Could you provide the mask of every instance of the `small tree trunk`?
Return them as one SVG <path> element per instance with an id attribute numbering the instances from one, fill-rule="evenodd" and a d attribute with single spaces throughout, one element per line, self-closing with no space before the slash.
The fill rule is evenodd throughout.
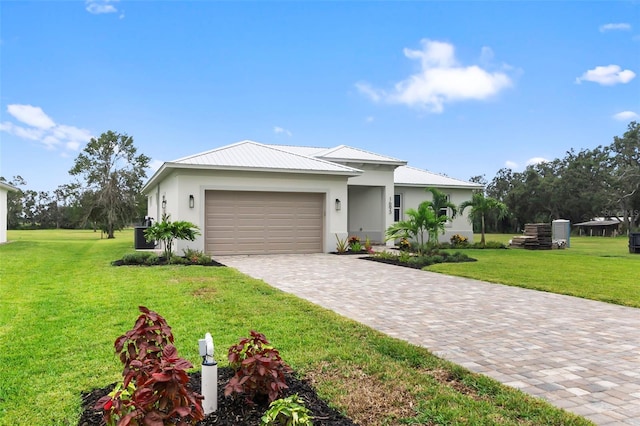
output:
<path id="1" fill-rule="evenodd" d="M 481 217 L 481 244 L 484 249 L 485 246 L 485 220 L 484 213 Z"/>

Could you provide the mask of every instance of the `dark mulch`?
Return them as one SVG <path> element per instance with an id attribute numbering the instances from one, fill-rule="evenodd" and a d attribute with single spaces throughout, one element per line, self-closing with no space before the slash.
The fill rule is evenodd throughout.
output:
<path id="1" fill-rule="evenodd" d="M 365 250 L 358 251 L 354 251 L 348 250 L 349 251 L 341 252 L 330 252 L 330 254 L 341 255 L 367 255 L 370 253 Z"/>
<path id="2" fill-rule="evenodd" d="M 219 425 L 252 426 L 259 425 L 261 417 L 268 408 L 268 402 L 253 406 L 249 406 L 242 396 L 236 397 L 224 397 L 224 387 L 234 374 L 230 366 L 218 369 L 218 408 L 216 412 L 212 413 L 203 420 L 197 423 L 198 426 L 208 426 Z M 317 426 L 358 426 L 354 422 L 328 406 L 326 402 L 319 398 L 315 391 L 306 380 L 297 378 L 292 374 L 285 374 L 286 380 L 289 387 L 284 394 L 285 397 L 297 393 L 303 400 L 307 408 L 311 411 L 313 418 L 313 424 Z M 115 383 L 105 388 L 97 389 L 87 393 L 82 393 L 83 412 L 77 426 L 98 426 L 102 424 L 102 412 L 94 409 L 94 405 L 102 396 L 106 395 L 114 388 Z M 200 391 L 200 372 L 190 374 L 190 387 L 196 391 Z"/>
<path id="3" fill-rule="evenodd" d="M 433 263 L 410 263 L 402 262 L 397 259 L 388 259 L 377 257 L 370 256 L 366 257 L 362 257 L 359 259 L 372 261 L 389 264 L 399 266 L 416 269 L 421 269 L 426 266 L 429 266 Z M 468 260 L 464 260 L 464 262 L 474 262 L 478 259 L 470 258 L 466 259 Z M 444 263 L 451 263 L 449 260 L 449 262 L 445 261 Z"/>
<path id="4" fill-rule="evenodd" d="M 159 266 L 168 265 L 168 262 L 161 256 L 159 262 L 151 265 L 143 264 L 136 264 L 126 263 L 121 259 L 110 262 L 112 266 Z M 193 265 L 195 266 L 220 267 L 225 267 L 225 265 L 216 261 L 212 259 L 209 263 L 201 264 L 203 263 L 180 263 L 175 265 L 189 266 Z"/>

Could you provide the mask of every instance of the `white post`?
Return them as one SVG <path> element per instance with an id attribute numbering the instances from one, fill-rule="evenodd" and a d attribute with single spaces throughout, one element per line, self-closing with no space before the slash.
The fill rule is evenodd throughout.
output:
<path id="1" fill-rule="evenodd" d="M 199 339 L 199 348 L 200 354 L 203 358 L 201 380 L 201 393 L 204 397 L 203 402 L 203 410 L 205 415 L 208 415 L 213 412 L 217 411 L 217 364 L 214 358 L 214 347 L 212 337 L 210 333 L 206 333 L 204 339 Z"/>

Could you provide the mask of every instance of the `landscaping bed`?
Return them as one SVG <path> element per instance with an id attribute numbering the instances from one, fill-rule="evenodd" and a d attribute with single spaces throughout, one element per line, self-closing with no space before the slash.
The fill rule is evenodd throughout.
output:
<path id="1" fill-rule="evenodd" d="M 196 425 L 201 426 L 223 425 L 250 426 L 259 425 L 261 417 L 268 408 L 268 402 L 251 406 L 247 404 L 243 396 L 229 397 L 224 397 L 224 387 L 235 373 L 229 366 L 218 369 L 218 409 Z M 341 426 L 355 426 L 355 423 L 332 408 L 324 401 L 320 399 L 311 385 L 305 379 L 298 379 L 294 374 L 288 373 L 285 376 L 289 389 L 285 390 L 284 397 L 297 393 L 311 412 L 314 425 Z M 101 411 L 94 408 L 96 402 L 113 390 L 115 384 L 103 388 L 94 390 L 82 394 L 83 411 L 77 426 L 101 426 L 103 417 Z M 190 374 L 189 386 L 198 392 L 201 388 L 200 382 L 201 376 L 200 371 Z"/>

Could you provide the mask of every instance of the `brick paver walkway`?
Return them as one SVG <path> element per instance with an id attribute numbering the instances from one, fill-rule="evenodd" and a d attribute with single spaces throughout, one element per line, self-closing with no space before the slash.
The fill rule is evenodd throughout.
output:
<path id="1" fill-rule="evenodd" d="M 585 417 L 600 425 L 640 425 L 640 310 L 594 301 L 494 284 L 361 260 L 348 256 L 315 254 L 311 255 L 243 256 L 215 257 L 218 261 L 280 289 L 303 298 L 390 335 L 427 348 L 442 357 L 530 394 L 543 398 L 553 404 Z"/>

